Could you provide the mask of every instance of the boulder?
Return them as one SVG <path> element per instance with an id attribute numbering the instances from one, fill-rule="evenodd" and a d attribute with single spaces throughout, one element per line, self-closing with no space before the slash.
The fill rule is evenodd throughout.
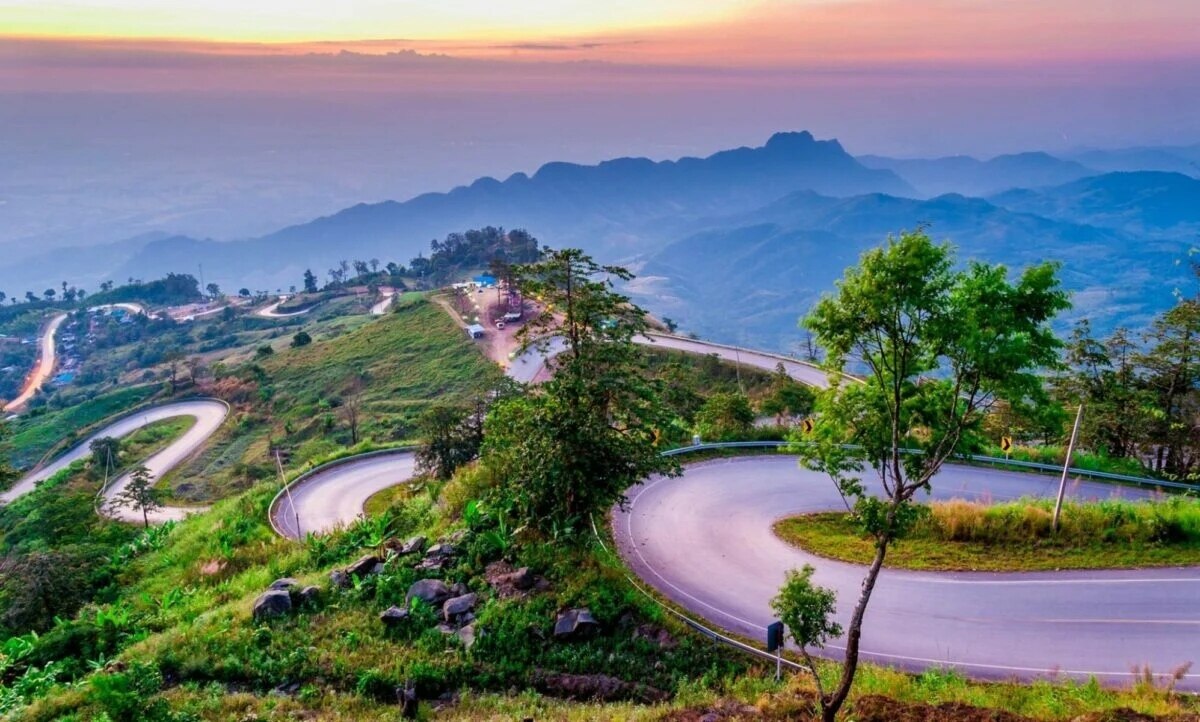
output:
<path id="1" fill-rule="evenodd" d="M 289 592 L 285 590 L 268 590 L 259 595 L 254 602 L 252 614 L 255 621 L 271 617 L 287 615 L 292 609 L 292 604 Z"/>
<path id="2" fill-rule="evenodd" d="M 652 624 L 642 624 L 635 629 L 632 636 L 633 640 L 643 639 L 648 641 L 663 649 L 672 649 L 679 644 L 666 629 Z"/>
<path id="3" fill-rule="evenodd" d="M 330 582 L 332 587 L 336 589 L 343 589 L 348 588 L 352 585 L 351 580 L 346 571 L 338 569 L 336 569 L 330 572 Z"/>
<path id="4" fill-rule="evenodd" d="M 473 593 L 468 593 L 461 596 L 454 597 L 446 600 L 443 606 L 443 618 L 448 622 L 454 621 L 460 616 L 472 611 L 477 601 L 477 595 Z"/>
<path id="5" fill-rule="evenodd" d="M 426 553 L 426 558 L 448 558 L 454 556 L 457 552 L 456 548 L 451 543 L 439 543 L 429 548 Z"/>
<path id="6" fill-rule="evenodd" d="M 532 589 L 537 581 L 535 576 L 528 567 L 522 567 L 509 574 L 504 577 L 503 581 L 519 591 L 526 591 Z"/>
<path id="7" fill-rule="evenodd" d="M 380 614 L 380 619 L 383 624 L 388 627 L 394 627 L 404 622 L 409 617 L 409 609 L 392 606 Z"/>
<path id="8" fill-rule="evenodd" d="M 314 585 L 310 585 L 304 587 L 297 592 L 297 601 L 302 604 L 314 604 L 319 600 L 320 594 L 320 588 Z"/>
<path id="9" fill-rule="evenodd" d="M 477 630 L 475 624 L 468 624 L 457 631 L 457 635 L 464 648 L 469 650 L 474 644 L 478 637 L 482 636 L 482 632 Z"/>
<path id="10" fill-rule="evenodd" d="M 456 582 L 450 586 L 450 591 L 453 597 L 462 596 L 468 594 L 470 591 L 469 587 L 465 584 L 461 582 Z"/>
<path id="11" fill-rule="evenodd" d="M 439 607 L 452 596 L 449 589 L 443 581 L 436 579 L 423 579 L 412 584 L 406 594 L 406 603 L 415 598 L 420 599 L 421 601 L 434 607 Z"/>
<path id="12" fill-rule="evenodd" d="M 599 624 L 588 608 L 572 608 L 558 614 L 554 628 L 553 634 L 556 639 L 563 640 L 586 636 L 599 631 Z"/>
<path id="13" fill-rule="evenodd" d="M 272 590 L 290 590 L 299 586 L 299 582 L 293 578 L 281 578 L 274 581 L 268 588 Z"/>
<path id="14" fill-rule="evenodd" d="M 399 554 L 404 555 L 419 553 L 424 550 L 426 543 L 426 538 L 422 536 L 414 536 L 403 543 L 397 550 Z"/>
<path id="15" fill-rule="evenodd" d="M 353 577 L 363 577 L 378 572 L 377 568 L 380 563 L 380 559 L 375 554 L 369 554 L 361 557 L 346 568 L 346 572 Z"/>

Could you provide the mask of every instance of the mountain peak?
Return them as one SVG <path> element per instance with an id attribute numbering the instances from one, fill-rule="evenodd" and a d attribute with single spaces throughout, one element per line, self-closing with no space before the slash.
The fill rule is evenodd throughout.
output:
<path id="1" fill-rule="evenodd" d="M 809 148 L 816 143 L 813 135 L 808 131 L 787 131 L 785 132 L 777 132 L 770 136 L 765 146 L 768 150 L 781 150 L 786 151 Z"/>

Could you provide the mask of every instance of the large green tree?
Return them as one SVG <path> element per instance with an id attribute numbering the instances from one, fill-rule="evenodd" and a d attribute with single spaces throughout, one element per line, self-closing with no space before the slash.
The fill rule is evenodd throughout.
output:
<path id="1" fill-rule="evenodd" d="M 590 516 L 624 500 L 624 491 L 653 473 L 678 473 L 677 461 L 660 456 L 656 447 L 657 431 L 667 427 L 671 419 L 661 400 L 661 385 L 645 373 L 645 361 L 632 339 L 647 328 L 645 312 L 615 290 L 613 281 L 633 278 L 624 268 L 600 265 L 578 249 L 548 251 L 541 262 L 512 268 L 513 279 L 525 297 L 538 300 L 538 311 L 521 332 L 523 342 L 544 348 L 563 343 L 563 351 L 548 361 L 552 377 L 525 395 L 498 402 L 485 419 L 483 458 L 497 473 L 499 502 L 524 524 L 544 532 L 578 530 L 587 524 Z"/>
<path id="2" fill-rule="evenodd" d="M 858 265 L 847 270 L 834 293 L 825 295 L 801 323 L 815 334 L 826 355 L 832 386 L 818 396 L 816 428 L 796 449 L 805 467 L 830 475 L 862 529 L 874 540 L 875 554 L 846 627 L 844 665 L 839 682 L 820 698 L 823 719 L 832 722 L 847 698 L 858 668 L 863 619 L 891 543 L 904 535 L 918 515 L 916 493 L 928 490 L 937 472 L 975 432 L 994 399 L 1044 399 L 1039 370 L 1056 365 L 1061 344 L 1048 326 L 1053 316 L 1070 305 L 1050 263 L 1029 268 L 1013 283 L 1004 267 L 973 262 L 958 270 L 951 247 L 933 242 L 923 230 L 890 237 L 882 247 L 865 252 Z M 843 365 L 852 357 L 867 371 L 861 382 L 842 376 Z"/>

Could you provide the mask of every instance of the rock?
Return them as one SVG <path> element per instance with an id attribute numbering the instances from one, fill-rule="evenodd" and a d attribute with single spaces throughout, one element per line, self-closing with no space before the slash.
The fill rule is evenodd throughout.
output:
<path id="1" fill-rule="evenodd" d="M 667 693 L 649 686 L 627 682 L 617 678 L 601 674 L 580 675 L 548 672 L 536 669 L 531 679 L 535 688 L 547 695 L 579 701 L 617 701 L 632 700 L 644 703 L 655 703 L 668 699 Z"/>
<path id="2" fill-rule="evenodd" d="M 456 548 L 451 543 L 439 543 L 429 548 L 426 553 L 426 558 L 448 558 L 454 556 L 457 552 Z"/>
<path id="3" fill-rule="evenodd" d="M 426 538 L 422 536 L 414 536 L 403 543 L 399 548 L 397 553 L 404 555 L 419 553 L 424 550 L 426 543 Z"/>
<path id="4" fill-rule="evenodd" d="M 415 569 L 419 571 L 439 571 L 445 568 L 450 561 L 448 557 L 426 557 L 416 565 Z"/>
<path id="5" fill-rule="evenodd" d="M 506 562 L 499 561 L 489 564 L 485 571 L 485 578 L 490 586 L 500 598 L 506 598 L 526 596 L 532 591 L 545 589 L 549 586 L 545 580 L 532 573 L 527 567 L 516 569 Z"/>
<path id="6" fill-rule="evenodd" d="M 465 594 L 471 593 L 469 587 L 465 584 L 461 582 L 456 582 L 450 586 L 450 591 L 453 597 L 467 595 Z"/>
<path id="7" fill-rule="evenodd" d="M 436 629 L 445 635 L 451 635 L 456 634 L 457 631 L 455 627 L 445 623 L 439 623 L 436 627 Z"/>
<path id="8" fill-rule="evenodd" d="M 320 599 L 320 588 L 312 584 L 301 589 L 297 594 L 298 601 L 302 604 L 314 604 Z"/>
<path id="9" fill-rule="evenodd" d="M 518 590 L 525 591 L 532 589 L 537 581 L 535 576 L 528 567 L 522 567 L 506 576 L 504 580 L 514 588 Z"/>
<path id="10" fill-rule="evenodd" d="M 573 608 L 560 613 L 557 617 L 553 633 L 554 637 L 561 640 L 577 638 L 595 633 L 599 630 L 599 624 L 588 608 Z"/>
<path id="11" fill-rule="evenodd" d="M 443 581 L 436 579 L 423 579 L 411 585 L 406 595 L 406 603 L 415 598 L 420 599 L 421 601 L 434 607 L 440 607 L 451 595 L 448 587 Z"/>
<path id="12" fill-rule="evenodd" d="M 271 617 L 287 615 L 292 609 L 291 595 L 285 590 L 269 590 L 264 592 L 255 600 L 252 613 L 255 620 L 259 620 Z"/>
<path id="13" fill-rule="evenodd" d="M 396 689 L 397 700 L 400 707 L 400 719 L 417 719 L 419 705 L 416 692 L 414 688 L 410 686 Z"/>
<path id="14" fill-rule="evenodd" d="M 268 588 L 272 590 L 290 590 L 295 587 L 299 586 L 299 582 L 293 578 L 281 578 L 274 581 Z"/>
<path id="15" fill-rule="evenodd" d="M 457 544 L 463 541 L 466 537 L 467 531 L 464 529 L 460 529 L 445 536 L 441 541 L 445 543 Z"/>
<path id="16" fill-rule="evenodd" d="M 346 572 L 353 577 L 363 577 L 378 572 L 377 567 L 380 563 L 379 558 L 373 554 L 368 554 L 360 558 L 346 568 Z"/>
<path id="17" fill-rule="evenodd" d="M 383 624 L 388 627 L 392 627 L 397 626 L 405 621 L 409 616 L 409 609 L 392 606 L 380 614 L 380 619 Z"/>
<path id="18" fill-rule="evenodd" d="M 460 616 L 472 611 L 477 601 L 477 595 L 473 593 L 468 593 L 461 596 L 454 597 L 445 601 L 443 608 L 443 618 L 448 622 L 453 621 Z"/>
<path id="19" fill-rule="evenodd" d="M 351 587 L 351 580 L 348 574 L 343 570 L 334 570 L 330 572 L 330 582 L 332 587 L 336 589 L 343 589 Z"/>
<path id="20" fill-rule="evenodd" d="M 473 623 L 458 629 L 457 635 L 464 648 L 469 650 L 474 644 L 477 638 L 482 635 L 482 632 L 478 631 Z"/>
<path id="21" fill-rule="evenodd" d="M 678 642 L 674 639 L 666 629 L 652 624 L 644 624 L 638 626 L 634 631 L 632 637 L 633 640 L 645 639 L 663 649 L 672 649 L 677 646 Z"/>

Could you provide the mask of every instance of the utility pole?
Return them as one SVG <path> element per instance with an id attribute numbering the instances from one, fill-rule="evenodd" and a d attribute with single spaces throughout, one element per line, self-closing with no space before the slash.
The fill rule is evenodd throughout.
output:
<path id="1" fill-rule="evenodd" d="M 1083 404 L 1081 400 L 1078 409 L 1065 459 L 1052 520 L 1052 530 L 1057 533 L 1065 492 L 1065 486 L 1080 426 L 1083 410 Z"/>
<path id="2" fill-rule="evenodd" d="M 283 470 L 279 448 L 275 448 L 275 458 L 279 475 L 284 486 L 284 489 L 287 496 L 289 505 L 293 512 L 297 538 L 302 540 L 303 536 L 301 531 L 299 514 L 293 500 L 290 487 Z"/>

